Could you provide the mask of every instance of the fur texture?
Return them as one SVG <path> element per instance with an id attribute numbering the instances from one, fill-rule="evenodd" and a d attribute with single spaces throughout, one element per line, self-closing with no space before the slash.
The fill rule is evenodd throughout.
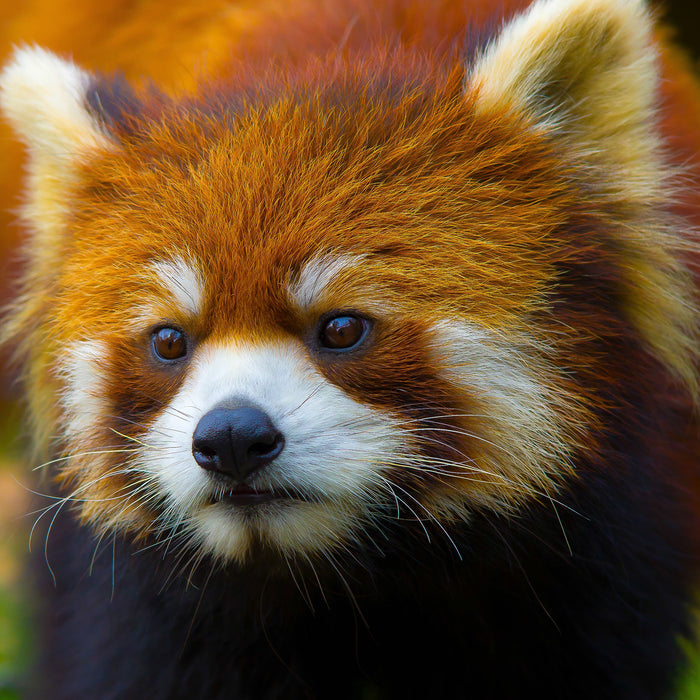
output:
<path id="1" fill-rule="evenodd" d="M 58 498 L 46 513 L 46 555 L 56 584 L 45 596 L 41 697 L 211 698 L 316 697 L 424 697 L 662 698 L 669 695 L 683 659 L 678 640 L 688 634 L 698 552 L 698 312 L 694 274 L 700 203 L 692 162 L 700 152 L 698 89 L 657 35 L 641 0 L 543 0 L 505 5 L 502 18 L 473 3 L 408 0 L 278 4 L 270 1 L 231 6 L 212 35 L 193 20 L 177 37 L 183 63 L 202 42 L 210 46 L 203 69 L 164 75 L 143 55 L 161 89 L 87 71 L 40 48 L 18 48 L 0 76 L 0 105 L 28 152 L 27 193 L 22 213 L 29 235 L 22 293 L 8 315 L 4 336 L 16 345 L 25 380 L 34 459 L 47 465 Z M 202 447 L 221 411 L 226 411 L 226 450 L 238 450 L 249 415 L 262 439 L 245 447 L 250 471 Z"/>

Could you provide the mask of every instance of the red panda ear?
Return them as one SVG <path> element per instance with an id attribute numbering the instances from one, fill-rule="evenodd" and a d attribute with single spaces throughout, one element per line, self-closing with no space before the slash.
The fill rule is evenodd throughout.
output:
<path id="1" fill-rule="evenodd" d="M 86 94 L 94 80 L 93 76 L 72 63 L 38 47 L 25 47 L 16 50 L 12 58 L 0 74 L 0 106 L 16 132 L 29 148 L 31 158 L 66 166 L 92 150 L 109 146 L 110 140 L 104 126 L 89 107 Z"/>
<path id="2" fill-rule="evenodd" d="M 114 149 L 118 146 L 110 136 L 105 122 L 89 104 L 87 96 L 95 78 L 72 63 L 38 47 L 24 47 L 17 50 L 0 75 L 0 107 L 18 135 L 28 148 L 28 176 L 25 214 L 37 235 L 51 232 L 61 221 L 65 206 L 65 193 L 74 181 L 77 165 L 97 150 Z"/>
<path id="3" fill-rule="evenodd" d="M 651 194 L 658 177 L 657 144 L 650 127 L 658 78 L 652 35 L 653 24 L 642 0 L 540 0 L 505 27 L 479 58 L 470 75 L 470 86 L 476 91 L 477 109 L 490 113 L 506 110 L 515 110 L 523 113 L 544 131 L 565 137 L 584 163 L 602 162 L 611 183 L 640 198 Z"/>
<path id="4" fill-rule="evenodd" d="M 28 265 L 25 274 L 26 289 L 31 291 L 6 320 L 0 340 L 23 338 L 36 323 L 47 296 L 36 291 L 48 289 L 61 266 L 66 217 L 70 206 L 69 194 L 77 181 L 81 163 L 89 160 L 93 154 L 106 149 L 113 152 L 119 150 L 119 143 L 110 130 L 110 116 L 98 107 L 90 96 L 99 86 L 99 80 L 70 62 L 38 47 L 24 47 L 17 50 L 0 74 L 0 107 L 16 133 L 27 147 L 28 155 L 25 203 L 21 211 L 32 236 L 31 245 L 27 246 Z"/>

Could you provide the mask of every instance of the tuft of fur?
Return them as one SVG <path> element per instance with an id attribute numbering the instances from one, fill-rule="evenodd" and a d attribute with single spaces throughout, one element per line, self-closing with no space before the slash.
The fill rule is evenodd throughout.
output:
<path id="1" fill-rule="evenodd" d="M 642 0 L 544 0 L 505 3 L 502 17 L 460 0 L 333 0 L 324 4 L 263 2 L 228 6 L 214 28 L 184 2 L 173 14 L 202 19 L 176 33 L 183 63 L 208 36 L 212 47 L 197 71 L 168 78 L 143 54 L 161 88 L 90 72 L 40 48 L 18 48 L 0 76 L 0 105 L 28 154 L 23 218 L 28 238 L 21 293 L 7 315 L 3 336 L 15 344 L 25 383 L 33 458 L 47 466 L 55 500 L 46 510 L 46 554 L 56 586 L 47 593 L 39 697 L 199 697 L 477 697 L 666 698 L 683 663 L 679 639 L 689 635 L 698 553 L 698 310 L 695 271 L 700 204 L 689 159 L 699 154 L 700 92 L 656 33 L 652 16 Z M 256 416 L 255 469 L 227 471 L 201 447 L 205 428 L 227 411 L 226 444 L 238 450 L 245 432 L 236 422 Z M 147 31 L 165 37 L 171 19 Z"/>

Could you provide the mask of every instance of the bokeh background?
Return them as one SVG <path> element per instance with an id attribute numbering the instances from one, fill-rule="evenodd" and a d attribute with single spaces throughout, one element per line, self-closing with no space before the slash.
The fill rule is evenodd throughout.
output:
<path id="1" fill-rule="evenodd" d="M 28 512 L 37 506 L 31 495 L 32 476 L 30 467 L 22 464 L 22 418 L 17 399 L 18 388 L 13 385 L 8 371 L 3 366 L 3 354 L 0 350 L 0 474 L 0 700 L 20 700 L 22 674 L 30 660 L 32 651 L 31 596 L 22 573 L 29 546 L 29 530 L 37 516 Z M 700 80 L 700 0 L 667 0 L 662 3 L 655 3 L 673 41 L 682 47 Z M 39 11 L 49 3 L 44 0 L 0 0 L 0 60 L 3 61 L 10 44 L 20 38 L 32 41 L 40 40 L 35 35 L 25 36 L 18 34 L 16 18 L 18 6 L 25 13 L 34 8 Z M 14 251 L 21 233 L 14 222 L 12 213 L 0 212 L 0 299 L 7 299 L 14 267 Z M 692 661 L 689 672 L 679 681 L 678 700 L 700 700 L 700 648 L 687 647 Z M 10 140 L 6 131 L 0 131 L 0 182 L 6 160 L 5 153 L 17 153 L 17 148 Z M 63 32 L 70 47 L 71 32 L 67 29 Z M 104 6 L 115 4 L 115 0 L 105 0 Z M 57 50 L 65 50 L 63 46 L 54 46 Z M 39 549 L 44 544 L 34 542 Z M 700 614 L 697 627 L 700 634 Z"/>

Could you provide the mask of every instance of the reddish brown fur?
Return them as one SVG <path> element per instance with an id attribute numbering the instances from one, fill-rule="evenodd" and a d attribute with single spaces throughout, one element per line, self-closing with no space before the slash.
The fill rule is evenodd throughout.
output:
<path id="1" fill-rule="evenodd" d="M 544 145 L 509 128 L 507 119 L 493 127 L 473 118 L 469 103 L 462 98 L 462 69 L 444 76 L 429 70 L 417 91 L 394 106 L 393 95 L 362 87 L 368 73 L 376 74 L 377 65 L 347 77 L 317 74 L 309 90 L 312 109 L 289 102 L 270 111 L 251 110 L 232 127 L 224 120 L 171 111 L 164 126 L 148 122 L 130 122 L 123 155 L 109 152 L 91 162 L 84 176 L 88 187 L 76 194 L 70 226 L 76 237 L 75 254 L 57 276 L 56 290 L 71 290 L 53 310 L 61 344 L 87 333 L 105 337 L 122 331 L 125 311 L 140 304 L 144 285 L 133 272 L 187 240 L 188 253 L 206 267 L 210 302 L 193 328 L 191 319 L 175 318 L 198 341 L 219 336 L 265 337 L 279 325 L 301 339 L 311 330 L 316 311 L 301 319 L 280 294 L 286 274 L 315 253 L 365 251 L 368 235 L 377 249 L 353 278 L 344 278 L 339 306 L 352 307 L 356 288 L 360 310 L 366 288 L 378 285 L 384 298 L 401 306 L 401 318 L 391 330 L 377 324 L 377 342 L 367 354 L 321 370 L 357 398 L 387 408 L 405 404 L 457 406 L 463 402 L 445 388 L 444 397 L 420 347 L 421 326 L 451 314 L 450 308 L 464 308 L 483 326 L 505 331 L 533 306 L 556 270 L 564 221 L 561 212 L 575 205 L 575 193 L 567 191 L 565 178 L 555 172 Z M 133 396 L 156 394 L 153 410 L 165 399 L 165 385 L 145 359 L 141 372 L 129 368 L 139 353 L 132 351 L 124 371 L 117 362 L 111 382 Z M 315 104 L 333 102 L 346 92 L 359 94 L 348 114 L 320 111 Z M 396 76 L 407 69 L 404 55 L 383 57 L 382 74 Z M 389 133 L 373 133 L 379 113 Z M 500 184 L 480 186 L 498 172 Z M 437 266 L 445 271 L 441 278 L 426 273 Z M 349 128 L 366 122 L 358 138 Z M 232 247 L 227 241 L 234 233 L 242 243 Z M 113 234 L 114 230 L 139 232 L 126 237 Z M 418 109 L 421 121 L 406 121 Z M 461 218 L 455 216 L 455 207 L 465 207 Z M 201 118 L 208 124 L 202 137 Z M 457 162 L 452 153 L 467 155 Z"/>
<path id="2" fill-rule="evenodd" d="M 73 56 L 78 63 L 99 72 L 122 71 L 129 80 L 140 80 L 146 75 L 166 91 L 193 90 L 201 71 L 214 76 L 254 67 L 276 56 L 285 61 L 301 61 L 305 55 L 335 50 L 340 36 L 345 52 L 360 48 L 369 25 L 379 33 L 389 26 L 407 26 L 401 36 L 401 42 L 438 53 L 463 38 L 465 23 L 478 36 L 484 19 L 496 23 L 527 4 L 526 0 L 502 0 L 497 8 L 487 0 L 471 0 L 468 4 L 453 0 L 413 3 L 410 11 L 404 10 L 402 1 L 383 2 L 379 9 L 375 3 L 361 0 L 348 0 L 327 5 L 305 0 L 288 3 L 276 0 L 225 2 L 218 0 L 192 3 L 180 2 L 176 8 L 163 0 L 153 0 L 135 5 L 118 0 L 107 3 L 81 5 L 63 0 L 46 0 L 30 5 L 7 3 L 0 11 L 0 45 L 5 47 L 1 57 L 4 63 L 12 45 L 20 42 L 35 43 Z M 679 148 L 678 161 L 686 165 L 688 154 L 697 163 L 698 139 L 696 126 L 700 117 L 700 96 L 686 62 L 669 48 L 664 56 L 668 78 L 661 86 L 669 101 L 663 112 L 665 137 Z M 6 126 L 2 126 L 3 158 L 0 162 L 1 224 L 4 233 L 0 241 L 3 260 L 17 240 L 17 227 L 9 225 L 17 202 L 21 152 Z"/>

